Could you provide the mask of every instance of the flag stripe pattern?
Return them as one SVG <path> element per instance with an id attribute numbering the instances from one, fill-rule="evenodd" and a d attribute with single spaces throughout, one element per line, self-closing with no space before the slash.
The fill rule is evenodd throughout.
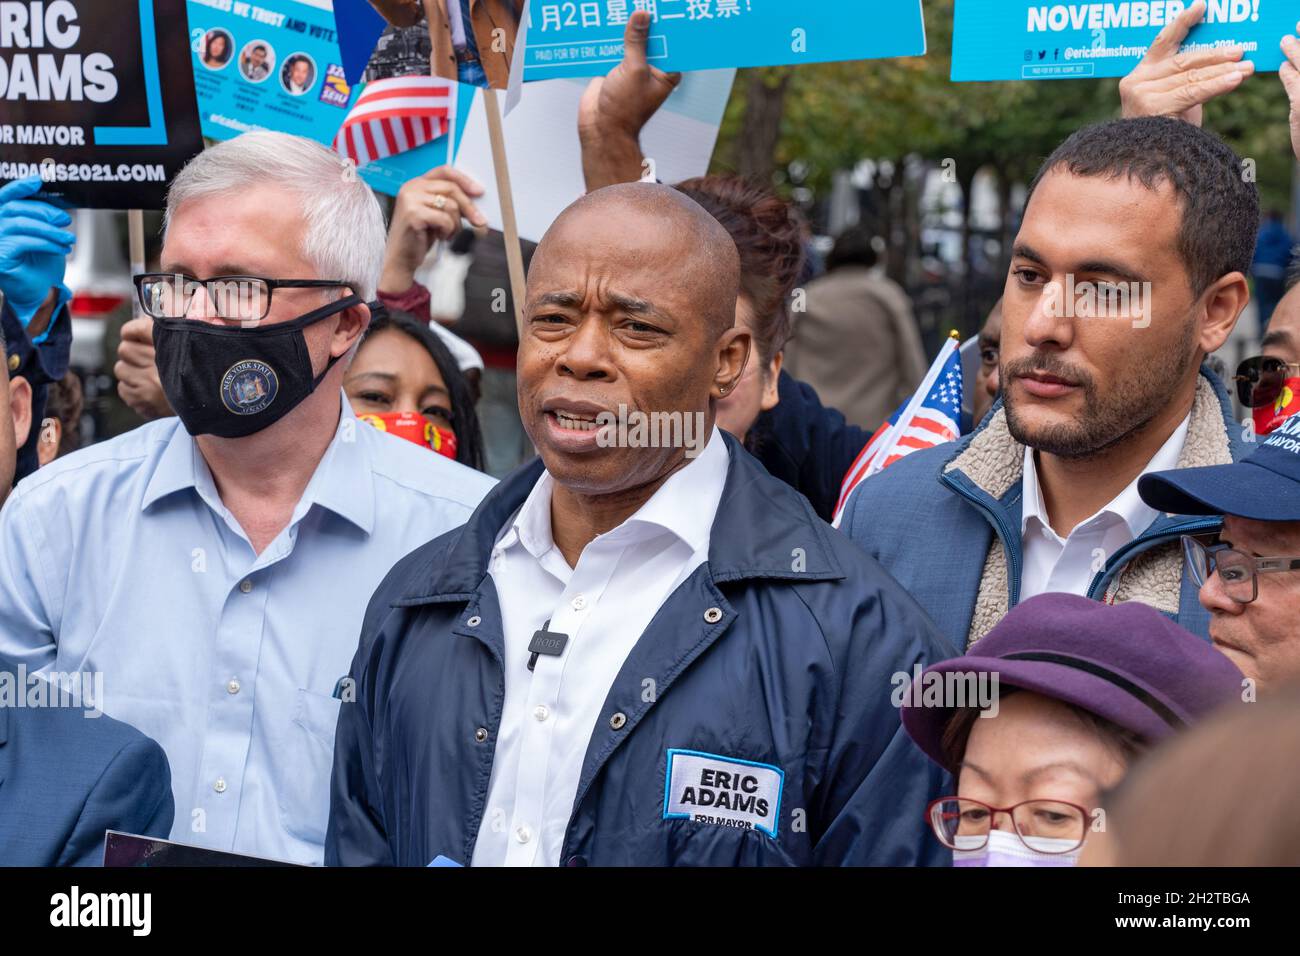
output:
<path id="1" fill-rule="evenodd" d="M 334 150 L 349 158 L 358 166 L 417 148 L 446 134 L 454 120 L 455 92 L 453 82 L 430 76 L 408 76 L 375 81 L 364 88 L 335 137 Z"/>
<path id="2" fill-rule="evenodd" d="M 959 344 L 955 338 L 948 338 L 917 390 L 873 435 L 845 475 L 833 519 L 834 526 L 839 527 L 842 515 L 853 490 L 865 479 L 911 453 L 954 440 L 960 435 L 960 427 L 963 387 Z"/>

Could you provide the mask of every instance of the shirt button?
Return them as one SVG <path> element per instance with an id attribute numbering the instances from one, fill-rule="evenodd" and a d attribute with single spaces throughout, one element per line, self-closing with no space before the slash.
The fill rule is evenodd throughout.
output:
<path id="1" fill-rule="evenodd" d="M 538 705 L 534 711 L 534 716 L 537 721 L 544 722 L 549 717 L 549 710 L 546 705 Z"/>
<path id="2" fill-rule="evenodd" d="M 473 615 L 467 619 L 466 624 L 469 627 L 477 627 L 481 622 L 481 617 L 477 615 Z"/>
<path id="3" fill-rule="evenodd" d="M 245 579 L 239 584 L 240 591 L 246 594 L 252 590 L 253 586 L 251 579 Z"/>
<path id="4" fill-rule="evenodd" d="M 571 605 L 574 610 L 582 610 L 586 605 L 586 600 L 584 595 L 580 594 L 572 598 Z"/>
<path id="5" fill-rule="evenodd" d="M 706 622 L 711 624 L 716 623 L 722 619 L 722 611 L 716 607 L 711 607 L 704 612 L 704 619 Z"/>
<path id="6" fill-rule="evenodd" d="M 486 741 L 488 737 L 488 732 L 486 728 L 480 727 L 474 733 L 475 740 L 480 743 Z"/>
<path id="7" fill-rule="evenodd" d="M 531 829 L 526 825 L 521 825 L 515 830 L 515 835 L 518 842 L 522 844 L 526 844 L 531 840 L 532 834 Z"/>
<path id="8" fill-rule="evenodd" d="M 241 687 L 240 682 L 236 679 L 232 678 L 227 685 L 227 689 L 229 694 L 233 695 L 238 693 Z"/>
<path id="9" fill-rule="evenodd" d="M 617 712 L 609 719 L 610 727 L 614 730 L 620 730 L 625 726 L 627 719 L 625 714 L 621 712 Z"/>
<path id="10" fill-rule="evenodd" d="M 223 777 L 218 777 L 213 785 L 215 791 L 219 793 L 224 793 L 227 788 L 227 784 Z"/>

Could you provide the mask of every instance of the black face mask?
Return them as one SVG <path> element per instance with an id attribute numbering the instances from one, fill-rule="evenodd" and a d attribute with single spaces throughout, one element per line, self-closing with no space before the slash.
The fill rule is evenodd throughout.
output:
<path id="1" fill-rule="evenodd" d="M 364 301 L 360 296 L 351 295 L 290 321 L 250 328 L 214 324 L 190 319 L 154 319 L 153 338 L 161 383 L 169 403 L 191 435 L 211 434 L 228 438 L 245 437 L 278 422 L 311 394 L 340 357 L 331 358 L 319 376 L 313 377 L 311 360 L 303 329 Z"/>

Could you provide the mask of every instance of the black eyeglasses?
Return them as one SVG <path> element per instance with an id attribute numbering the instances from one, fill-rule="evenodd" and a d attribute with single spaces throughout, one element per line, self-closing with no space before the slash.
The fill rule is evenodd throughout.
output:
<path id="1" fill-rule="evenodd" d="M 1274 357 L 1254 356 L 1241 362 L 1234 377 L 1238 398 L 1245 407 L 1256 408 L 1273 403 L 1281 391 L 1283 384 L 1290 374 L 1300 376 L 1300 364 L 1287 362 Z"/>
<path id="2" fill-rule="evenodd" d="M 1181 538 L 1186 564 L 1198 589 L 1217 571 L 1227 597 L 1240 604 L 1249 604 L 1258 597 L 1258 574 L 1300 570 L 1300 556 L 1284 557 L 1257 557 L 1233 548 L 1228 544 L 1220 542 L 1206 543 L 1193 536 L 1183 535 Z"/>
<path id="3" fill-rule="evenodd" d="M 280 288 L 353 288 L 351 283 L 335 280 L 301 279 L 269 279 L 257 276 L 231 275 L 200 279 L 182 274 L 150 273 L 135 276 L 133 280 L 142 306 L 146 314 L 155 319 L 180 319 L 190 314 L 194 297 L 203 289 L 208 302 L 200 313 L 231 321 L 258 322 L 269 313 L 273 291 Z"/>

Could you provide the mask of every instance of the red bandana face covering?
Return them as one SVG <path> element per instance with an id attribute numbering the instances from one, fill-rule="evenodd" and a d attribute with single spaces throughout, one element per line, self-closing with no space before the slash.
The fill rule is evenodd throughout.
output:
<path id="1" fill-rule="evenodd" d="M 1286 419 L 1292 415 L 1300 412 L 1300 377 L 1291 377 L 1283 382 L 1275 399 L 1253 409 L 1254 428 L 1257 435 L 1266 435 L 1273 431 Z"/>
<path id="2" fill-rule="evenodd" d="M 455 435 L 452 431 L 436 426 L 420 414 L 412 412 L 392 412 L 380 414 L 368 413 L 357 417 L 379 429 L 439 453 L 455 461 L 457 448 Z"/>

